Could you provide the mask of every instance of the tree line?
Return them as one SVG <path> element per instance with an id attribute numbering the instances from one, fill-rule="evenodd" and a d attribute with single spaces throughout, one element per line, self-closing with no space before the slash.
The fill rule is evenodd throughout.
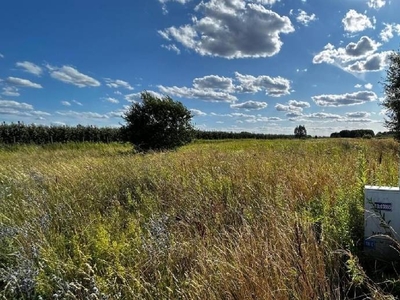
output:
<path id="1" fill-rule="evenodd" d="M 130 142 L 126 125 L 119 128 L 107 127 L 85 126 L 80 125 L 74 126 L 65 126 L 59 125 L 55 126 L 37 125 L 33 124 L 13 123 L 9 124 L 3 123 L 0 126 L 0 144 L 45 144 L 56 143 L 79 142 L 99 142 L 103 143 L 120 142 Z M 231 139 L 287 139 L 294 138 L 294 135 L 274 134 L 268 134 L 244 132 L 205 131 L 199 130 L 194 130 L 193 135 L 194 139 L 212 140 Z"/>
<path id="2" fill-rule="evenodd" d="M 214 131 L 208 131 L 196 130 L 194 134 L 195 139 L 211 140 L 226 139 L 289 139 L 294 138 L 294 135 L 276 134 L 251 133 L 243 131 L 244 132 L 236 132 Z"/>
<path id="3" fill-rule="evenodd" d="M 120 142 L 130 142 L 128 127 L 124 126 L 119 128 L 111 127 L 81 126 L 83 125 L 71 126 L 58 125 L 56 126 L 36 125 L 34 124 L 26 125 L 22 123 L 16 123 L 7 124 L 3 122 L 0 126 L 0 144 L 41 144 L 56 143 L 79 142 L 99 142 L 103 143 Z M 266 139 L 270 140 L 277 139 L 289 139 L 298 138 L 299 133 L 293 135 L 285 134 L 275 134 L 253 133 L 244 131 L 239 132 L 215 131 L 193 130 L 192 139 L 205 140 L 242 139 Z M 393 138 L 396 133 L 390 132 L 378 132 L 376 135 L 373 130 L 367 129 L 359 129 L 355 130 L 343 130 L 339 132 L 335 132 L 330 135 L 331 138 L 367 138 L 371 137 L 382 138 Z"/>
<path id="4" fill-rule="evenodd" d="M 330 135 L 331 138 L 371 138 L 375 136 L 375 134 L 373 130 L 367 129 L 358 129 L 356 130 L 343 130 L 339 132 L 335 132 Z"/>
<path id="5" fill-rule="evenodd" d="M 113 128 L 105 127 L 101 128 L 93 126 L 84 126 L 80 125 L 74 126 L 49 126 L 32 124 L 28 125 L 18 122 L 17 124 L 13 123 L 9 124 L 3 123 L 0 126 L 0 144 L 44 144 L 55 143 L 78 142 L 101 142 L 105 143 L 114 142 L 123 142 L 123 137 L 119 128 Z"/>
<path id="6" fill-rule="evenodd" d="M 8 124 L 4 123 L 0 124 L 0 144 L 43 144 L 56 143 L 79 142 L 111 143 L 112 142 L 130 142 L 129 134 L 130 130 L 125 126 L 119 128 L 111 127 L 81 126 L 83 125 L 71 126 L 64 126 L 60 125 L 56 126 L 37 125 L 33 124 L 26 125 L 20 122 Z M 292 139 L 298 137 L 298 135 L 253 133 L 244 131 L 240 132 L 212 131 L 194 130 L 192 134 L 192 139 L 205 140 L 242 139 Z M 387 132 L 379 133 L 375 135 L 374 131 L 369 129 L 359 129 L 357 130 L 343 130 L 339 132 L 335 132 L 330 135 L 331 138 L 354 138 L 377 137 L 393 137 L 393 133 Z"/>

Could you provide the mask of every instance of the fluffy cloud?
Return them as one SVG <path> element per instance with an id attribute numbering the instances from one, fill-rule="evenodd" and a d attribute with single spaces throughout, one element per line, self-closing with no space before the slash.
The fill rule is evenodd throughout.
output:
<path id="1" fill-rule="evenodd" d="M 269 5 L 271 6 L 275 4 L 276 2 L 280 2 L 280 0 L 257 0 L 254 2 L 259 3 L 265 5 Z"/>
<path id="2" fill-rule="evenodd" d="M 124 88 L 129 90 L 133 90 L 134 88 L 127 82 L 119 79 L 113 80 L 109 78 L 105 78 L 106 85 L 111 88 Z"/>
<path id="3" fill-rule="evenodd" d="M 296 118 L 303 116 L 303 109 L 305 108 L 309 108 L 310 104 L 307 102 L 294 100 L 290 100 L 286 105 L 278 103 L 274 106 L 276 110 L 282 112 L 286 112 L 286 117 L 291 118 L 289 119 Z"/>
<path id="4" fill-rule="evenodd" d="M 0 58 L 4 58 L 4 55 L 0 53 Z"/>
<path id="5" fill-rule="evenodd" d="M 249 123 L 266 122 L 277 121 L 281 121 L 283 120 L 277 117 L 267 117 L 257 116 L 253 116 L 253 118 L 246 119 L 245 122 Z"/>
<path id="6" fill-rule="evenodd" d="M 289 119 L 289 120 L 301 117 L 303 116 L 303 113 L 299 111 L 290 111 L 286 113 L 286 117 L 290 118 Z"/>
<path id="7" fill-rule="evenodd" d="M 304 25 L 304 26 L 308 26 L 310 22 L 317 20 L 316 16 L 315 14 L 311 14 L 309 15 L 303 10 L 299 9 L 298 12 L 298 14 L 296 18 L 297 22 L 298 22 Z"/>
<path id="8" fill-rule="evenodd" d="M 26 88 L 32 88 L 41 89 L 42 87 L 40 84 L 34 83 L 26 79 L 24 79 L 13 77 L 9 77 L 4 81 L 9 84 L 15 86 Z"/>
<path id="9" fill-rule="evenodd" d="M 337 48 L 330 44 L 327 44 L 321 52 L 316 54 L 313 59 L 313 63 L 316 64 L 325 63 L 335 65 L 348 72 L 370 72 L 383 70 L 387 65 L 390 52 L 386 51 L 380 53 L 376 51 L 381 44 L 376 42 L 367 36 L 363 36 L 357 43 L 349 43 L 345 48 L 341 47 Z"/>
<path id="10" fill-rule="evenodd" d="M 190 109 L 191 112 L 193 116 L 205 116 L 208 115 L 204 112 L 200 110 L 196 109 Z"/>
<path id="11" fill-rule="evenodd" d="M 141 94 L 139 91 L 138 93 L 134 93 L 125 95 L 125 100 L 132 102 L 137 102 L 141 101 Z M 154 91 L 148 90 L 147 92 L 152 94 L 154 96 L 158 98 L 162 98 L 165 96 L 159 93 Z"/>
<path id="12" fill-rule="evenodd" d="M 351 33 L 354 33 L 363 31 L 368 28 L 372 28 L 374 27 L 371 21 L 366 15 L 359 13 L 352 9 L 347 12 L 346 16 L 342 19 L 342 22 L 344 26 L 344 30 Z"/>
<path id="13" fill-rule="evenodd" d="M 222 91 L 223 90 L 228 92 L 232 92 L 236 89 L 231 78 L 223 77 L 215 75 L 209 75 L 201 78 L 195 78 L 193 81 L 193 87 L 197 89 L 210 89 Z"/>
<path id="14" fill-rule="evenodd" d="M 250 123 L 264 122 L 277 121 L 282 121 L 282 119 L 278 117 L 266 117 L 259 114 L 255 115 L 242 113 L 220 114 L 216 113 L 210 113 L 211 116 L 221 117 L 232 118 L 236 119 L 236 123 L 241 123 L 245 122 Z"/>
<path id="15" fill-rule="evenodd" d="M 284 112 L 292 112 L 294 111 L 301 112 L 304 110 L 300 107 L 299 107 L 277 103 L 275 106 L 275 108 L 277 111 Z"/>
<path id="16" fill-rule="evenodd" d="M 7 87 L 3 87 L 3 90 L 2 95 L 14 97 L 16 97 L 20 96 L 20 94 L 18 88 L 10 86 L 5 86 Z"/>
<path id="17" fill-rule="evenodd" d="M 348 44 L 345 48 L 341 47 L 336 49 L 332 44 L 328 43 L 324 48 L 324 50 L 316 54 L 313 59 L 314 64 L 324 63 L 333 64 L 343 65 L 351 61 L 358 59 L 364 58 L 374 53 L 378 48 L 381 45 L 370 38 L 366 36 L 362 36 L 357 43 L 352 42 Z"/>
<path id="18" fill-rule="evenodd" d="M 290 82 L 289 80 L 279 76 L 277 77 L 272 77 L 264 75 L 256 77 L 251 75 L 243 75 L 237 72 L 235 72 L 236 79 L 238 80 L 240 85 L 236 88 L 241 92 L 248 93 L 255 93 L 261 91 L 265 91 L 267 95 L 274 97 L 278 97 L 290 94 Z"/>
<path id="19" fill-rule="evenodd" d="M 279 52 L 283 43 L 280 38 L 280 34 L 287 34 L 293 32 L 294 29 L 289 18 L 267 9 L 263 5 L 254 3 L 248 3 L 244 1 L 230 0 L 211 0 L 207 2 L 202 1 L 196 6 L 195 11 L 203 14 L 202 18 L 193 17 L 191 24 L 183 25 L 179 27 L 171 27 L 159 31 L 160 36 L 170 41 L 174 40 L 181 44 L 185 47 L 194 51 L 201 55 L 218 56 L 226 58 L 265 57 L 273 56 Z M 266 0 L 259 0 L 260 3 L 265 3 Z M 267 1 L 269 4 L 276 1 Z"/>
<path id="20" fill-rule="evenodd" d="M 40 111 L 35 111 L 32 105 L 26 103 L 8 100 L 0 100 L 0 114 L 5 115 L 15 115 L 25 117 L 39 117 L 43 118 L 43 116 L 49 116 L 50 114 L 46 112 Z"/>
<path id="21" fill-rule="evenodd" d="M 104 100 L 110 103 L 117 104 L 119 103 L 119 100 L 116 99 L 111 97 L 107 97 L 105 98 L 104 99 Z"/>
<path id="22" fill-rule="evenodd" d="M 369 90 L 371 90 L 373 87 L 374 86 L 370 83 L 368 83 L 364 85 L 365 88 Z"/>
<path id="23" fill-rule="evenodd" d="M 335 114 L 328 113 L 322 112 L 317 112 L 319 113 L 314 113 L 304 116 L 303 117 L 311 119 L 324 119 L 337 120 L 342 118 L 342 116 Z"/>
<path id="24" fill-rule="evenodd" d="M 379 43 L 378 43 L 366 36 L 364 36 L 360 38 L 360 40 L 356 43 L 351 42 L 347 45 L 345 49 L 345 53 L 350 56 L 354 57 L 358 57 L 363 56 L 376 51 L 380 45 Z"/>
<path id="25" fill-rule="evenodd" d="M 349 118 L 365 118 L 370 117 L 371 114 L 367 112 L 365 112 L 359 111 L 361 112 L 356 112 L 346 113 L 346 117 Z"/>
<path id="26" fill-rule="evenodd" d="M 382 70 L 388 65 L 389 59 L 391 52 L 387 51 L 379 53 L 376 53 L 363 60 L 358 61 L 352 64 L 347 66 L 345 69 L 346 71 L 362 73 L 367 72 L 371 72 L 380 71 Z"/>
<path id="27" fill-rule="evenodd" d="M 188 3 L 188 2 L 192 0 L 157 0 L 162 4 L 164 4 L 168 2 L 176 2 L 182 4 Z"/>
<path id="28" fill-rule="evenodd" d="M 374 86 L 370 83 L 368 83 L 364 85 L 364 88 L 369 89 L 367 90 L 371 90 L 373 87 Z M 358 89 L 363 87 L 361 84 L 356 84 L 354 87 Z"/>
<path id="29" fill-rule="evenodd" d="M 374 122 L 370 119 L 360 118 L 352 118 L 354 119 L 349 118 L 345 118 L 338 121 L 341 121 L 339 122 L 355 123 L 369 123 Z"/>
<path id="30" fill-rule="evenodd" d="M 233 93 L 255 93 L 263 91 L 268 95 L 274 97 L 279 97 L 285 95 L 290 94 L 290 81 L 281 77 L 273 77 L 262 75 L 257 77 L 250 75 L 245 75 L 235 72 L 235 79 L 214 75 L 210 75 L 193 79 L 193 87 L 178 87 L 176 86 L 168 87 L 160 85 L 158 87 L 162 93 L 178 97 L 185 98 L 201 99 L 205 101 L 220 102 L 229 102 L 231 103 L 237 101 L 237 97 Z M 243 104 L 238 104 L 237 108 L 238 108 Z"/>
<path id="31" fill-rule="evenodd" d="M 162 4 L 164 4 L 168 2 L 176 2 L 182 4 L 188 3 L 190 0 L 157 0 Z"/>
<path id="32" fill-rule="evenodd" d="M 85 87 L 98 87 L 102 84 L 95 79 L 87 75 L 81 73 L 76 69 L 70 66 L 54 67 L 47 64 L 51 77 L 60 81 L 80 87 L 80 88 Z"/>
<path id="33" fill-rule="evenodd" d="M 386 0 L 368 0 L 368 2 L 367 3 L 370 8 L 379 9 L 386 5 Z"/>
<path id="34" fill-rule="evenodd" d="M 176 2 L 181 4 L 185 4 L 189 2 L 190 1 L 192 0 L 158 0 L 162 5 L 162 7 L 164 14 L 167 14 L 168 12 L 166 4 L 168 2 Z"/>
<path id="35" fill-rule="evenodd" d="M 232 78 L 223 77 L 215 75 L 209 75 L 199 78 L 195 78 L 193 81 L 193 87 L 176 87 L 178 86 L 167 87 L 160 85 L 158 87 L 162 93 L 178 97 L 189 98 L 193 98 L 200 99 L 205 101 L 218 102 L 233 102 L 237 101 L 237 98 L 231 94 L 235 89 Z"/>
<path id="36" fill-rule="evenodd" d="M 400 36 L 400 24 L 393 23 L 391 24 L 384 23 L 385 27 L 380 33 L 380 37 L 383 42 L 387 42 L 394 37 L 394 34 L 397 34 L 397 36 Z"/>
<path id="37" fill-rule="evenodd" d="M 316 112 L 318 113 L 313 113 L 306 115 L 301 114 L 298 116 L 293 115 L 290 119 L 292 121 L 298 121 L 323 122 L 332 122 L 332 121 L 336 122 L 359 123 L 368 123 L 373 122 L 372 120 L 367 118 L 371 115 L 366 112 L 355 112 L 347 113 L 343 116 L 341 115 L 323 112 Z"/>
<path id="38" fill-rule="evenodd" d="M 71 106 L 71 103 L 67 101 L 61 101 L 61 104 L 65 106 Z"/>
<path id="39" fill-rule="evenodd" d="M 265 102 L 251 101 L 252 100 L 241 103 L 235 104 L 231 104 L 230 107 L 234 109 L 255 110 L 260 110 L 265 108 L 269 105 Z"/>
<path id="40" fill-rule="evenodd" d="M 94 112 L 80 112 L 69 110 L 71 111 L 57 111 L 56 113 L 59 115 L 68 117 L 94 119 L 108 119 L 108 116 L 103 114 L 101 114 Z"/>
<path id="41" fill-rule="evenodd" d="M 17 61 L 16 66 L 21 68 L 24 69 L 25 72 L 33 74 L 37 76 L 40 76 L 43 72 L 42 68 L 33 63 L 26 61 L 22 61 L 24 62 L 18 62 Z"/>
<path id="42" fill-rule="evenodd" d="M 0 100 L 0 108 L 2 109 L 7 108 L 7 109 L 26 110 L 33 110 L 33 106 L 29 104 L 10 100 Z"/>
<path id="43" fill-rule="evenodd" d="M 288 102 L 289 106 L 291 106 L 301 108 L 309 108 L 310 106 L 310 104 L 309 103 L 304 101 L 291 100 Z"/>
<path id="44" fill-rule="evenodd" d="M 122 109 L 120 109 L 107 113 L 107 116 L 111 118 L 120 118 L 124 116 L 128 111 L 130 107 L 130 105 L 124 105 Z"/>
<path id="45" fill-rule="evenodd" d="M 233 102 L 238 101 L 236 97 L 228 93 L 224 92 L 216 91 L 209 89 L 204 90 L 195 88 L 181 87 L 174 86 L 170 87 L 167 87 L 160 85 L 158 87 L 161 92 L 165 94 L 174 96 L 182 98 L 191 98 L 200 99 L 205 101 L 218 102 Z"/>
<path id="46" fill-rule="evenodd" d="M 312 98 L 315 103 L 320 106 L 329 107 L 336 107 L 343 106 L 356 105 L 374 101 L 378 99 L 377 95 L 371 91 L 358 91 L 360 92 L 342 94 L 338 95 L 323 95 L 313 96 Z"/>

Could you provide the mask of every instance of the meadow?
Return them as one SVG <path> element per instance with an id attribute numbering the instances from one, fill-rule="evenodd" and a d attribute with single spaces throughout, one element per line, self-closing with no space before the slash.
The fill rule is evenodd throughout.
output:
<path id="1" fill-rule="evenodd" d="M 0 147 L 0 296 L 4 299 L 329 299 L 393 299 L 400 291 L 399 277 L 363 257 L 363 188 L 365 184 L 397 186 L 398 182 L 398 145 L 393 140 L 359 139 L 311 139 L 307 140 L 272 140 L 198 141 L 172 152 L 135 154 L 130 145 L 84 143 L 52 144 L 43 146 L 25 145 Z"/>

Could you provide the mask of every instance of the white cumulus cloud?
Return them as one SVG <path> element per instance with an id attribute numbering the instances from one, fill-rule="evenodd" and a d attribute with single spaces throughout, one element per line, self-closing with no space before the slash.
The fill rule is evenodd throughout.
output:
<path id="1" fill-rule="evenodd" d="M 316 64 L 327 63 L 338 67 L 345 71 L 360 73 L 371 72 L 383 70 L 388 65 L 388 57 L 391 53 L 387 51 L 379 52 L 376 51 L 381 45 L 381 44 L 364 35 L 357 43 L 351 42 L 345 47 L 335 48 L 332 44 L 327 44 L 324 48 L 324 50 L 316 54 L 313 59 L 313 63 Z"/>
<path id="2" fill-rule="evenodd" d="M 312 14 L 308 14 L 303 10 L 299 9 L 298 11 L 298 15 L 296 17 L 297 22 L 298 22 L 305 26 L 308 26 L 312 21 L 316 21 L 317 19 L 316 15 L 314 13 Z"/>
<path id="3" fill-rule="evenodd" d="M 371 116 L 371 114 L 367 112 L 361 111 L 357 112 L 354 112 L 346 113 L 346 117 L 351 118 L 367 118 Z"/>
<path id="4" fill-rule="evenodd" d="M 141 101 L 141 94 L 139 91 L 138 93 L 134 93 L 128 94 L 124 96 L 125 100 L 132 102 L 137 102 Z M 160 99 L 164 97 L 165 96 L 157 92 L 150 90 L 145 91 Z"/>
<path id="5" fill-rule="evenodd" d="M 260 110 L 265 108 L 269 105 L 265 102 L 254 101 L 250 100 L 242 103 L 235 104 L 231 104 L 230 107 L 234 109 L 255 110 Z"/>
<path id="6" fill-rule="evenodd" d="M 95 112 L 79 112 L 70 110 L 68 111 L 56 111 L 56 114 L 67 117 L 81 118 L 90 119 L 106 119 L 110 118 L 108 116 L 104 114 L 100 114 Z"/>
<path id="7" fill-rule="evenodd" d="M 133 90 L 134 88 L 127 82 L 123 80 L 118 79 L 114 80 L 113 80 L 109 78 L 105 78 L 106 85 L 111 88 L 124 88 L 129 90 Z"/>
<path id="8" fill-rule="evenodd" d="M 291 33 L 294 29 L 289 18 L 285 16 L 281 16 L 275 12 L 266 8 L 261 4 L 235 0 L 211 0 L 201 2 L 196 7 L 195 12 L 202 14 L 202 18 L 192 17 L 192 23 L 177 27 L 173 26 L 159 31 L 160 36 L 170 41 L 174 40 L 186 48 L 192 50 L 201 55 L 222 57 L 230 59 L 236 58 L 257 57 L 269 57 L 278 53 L 283 45 L 279 35 Z M 261 0 L 257 2 L 266 2 Z"/>
<path id="9" fill-rule="evenodd" d="M 190 109 L 191 112 L 193 116 L 205 116 L 208 115 L 204 112 L 200 110 L 196 109 Z"/>
<path id="10" fill-rule="evenodd" d="M 168 13 L 167 4 L 169 2 L 174 2 L 182 4 L 185 4 L 192 0 L 158 0 L 162 5 L 162 9 L 164 14 L 167 14 Z"/>
<path id="11" fill-rule="evenodd" d="M 287 79 L 279 76 L 277 77 L 272 77 L 265 75 L 257 76 L 257 77 L 250 75 L 245 75 L 238 73 L 240 72 L 235 72 L 236 79 L 240 83 L 237 87 L 238 91 L 246 93 L 255 93 L 261 91 L 265 91 L 266 94 L 273 97 L 278 97 L 290 94 L 290 81 Z"/>
<path id="12" fill-rule="evenodd" d="M 386 5 L 386 0 L 368 0 L 368 2 L 367 3 L 370 8 L 379 9 Z"/>
<path id="13" fill-rule="evenodd" d="M 289 106 L 290 106 L 302 108 L 309 108 L 310 106 L 310 104 L 309 103 L 304 101 L 291 100 L 288 102 Z"/>
<path id="14" fill-rule="evenodd" d="M 21 110 L 33 110 L 33 106 L 29 104 L 26 103 L 9 100 L 0 100 L 0 108 L 16 109 Z"/>
<path id="15" fill-rule="evenodd" d="M 233 92 L 235 88 L 235 87 L 231 78 L 215 75 L 209 75 L 199 78 L 195 78 L 193 81 L 193 86 L 197 89 L 206 89 L 219 90 L 219 91 L 223 90 L 229 92 Z"/>
<path id="16" fill-rule="evenodd" d="M 116 104 L 120 103 L 118 102 L 120 101 L 115 98 L 110 97 L 106 97 L 105 99 L 104 97 L 104 100 L 110 103 Z"/>
<path id="17" fill-rule="evenodd" d="M 400 36 L 400 24 L 393 23 L 391 24 L 384 23 L 385 27 L 380 33 L 380 37 L 383 42 L 387 42 L 394 37 L 394 34 L 397 34 L 397 36 Z"/>
<path id="18" fill-rule="evenodd" d="M 334 95 L 336 94 L 330 94 L 313 96 L 312 98 L 315 103 L 320 106 L 327 107 L 335 107 L 355 105 L 362 104 L 369 102 L 375 101 L 379 98 L 374 92 L 370 91 L 360 91 L 358 92 L 342 94 Z"/>
<path id="19" fill-rule="evenodd" d="M 3 87 L 3 90 L 2 95 L 14 97 L 16 97 L 20 96 L 20 94 L 18 88 L 11 86 L 5 86 L 7 87 Z"/>
<path id="20" fill-rule="evenodd" d="M 86 87 L 98 87 L 102 84 L 95 79 L 78 71 L 78 70 L 70 66 L 55 67 L 47 65 L 48 70 L 49 68 L 50 76 L 53 78 L 60 81 L 77 86 L 81 88 Z"/>
<path id="21" fill-rule="evenodd" d="M 226 92 L 215 91 L 208 89 L 202 89 L 183 87 L 178 87 L 176 86 L 168 87 L 160 85 L 158 87 L 161 92 L 165 94 L 174 96 L 182 98 L 194 98 L 200 99 L 205 101 L 216 102 L 233 102 L 238 101 L 236 97 Z"/>
<path id="22" fill-rule="evenodd" d="M 42 87 L 41 85 L 30 81 L 30 80 L 19 78 L 13 77 L 9 77 L 4 81 L 9 84 L 11 85 L 20 87 L 25 88 L 32 88 L 41 89 Z"/>
<path id="23" fill-rule="evenodd" d="M 371 90 L 373 87 L 374 86 L 370 83 L 368 83 L 364 85 L 365 88 L 369 90 Z"/>
<path id="24" fill-rule="evenodd" d="M 346 67 L 345 70 L 352 72 L 362 73 L 367 72 L 374 72 L 383 70 L 388 64 L 389 62 L 389 56 L 390 56 L 392 52 L 388 51 L 383 51 L 385 52 L 377 53 L 373 54 L 367 57 L 366 59 L 358 61 Z"/>
<path id="25" fill-rule="evenodd" d="M 359 13 L 352 9 L 347 12 L 346 16 L 342 19 L 342 22 L 344 26 L 344 30 L 348 32 L 353 33 L 360 32 L 365 30 L 368 28 L 372 28 L 374 27 L 371 21 L 366 15 Z"/>
<path id="26" fill-rule="evenodd" d="M 16 66 L 21 68 L 24 69 L 25 72 L 33 74 L 37 76 L 40 76 L 43 72 L 42 68 L 35 64 L 27 61 L 22 61 L 24 62 L 18 62 L 17 61 Z"/>

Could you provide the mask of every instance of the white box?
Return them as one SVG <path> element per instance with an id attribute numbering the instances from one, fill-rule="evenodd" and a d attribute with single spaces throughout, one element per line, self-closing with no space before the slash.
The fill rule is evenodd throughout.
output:
<path id="1" fill-rule="evenodd" d="M 396 244 L 400 241 L 400 191 L 399 187 L 391 187 L 365 186 L 364 191 L 365 224 L 364 231 L 364 248 L 365 252 L 377 258 L 388 260 L 400 260 L 400 253 L 394 249 Z"/>

